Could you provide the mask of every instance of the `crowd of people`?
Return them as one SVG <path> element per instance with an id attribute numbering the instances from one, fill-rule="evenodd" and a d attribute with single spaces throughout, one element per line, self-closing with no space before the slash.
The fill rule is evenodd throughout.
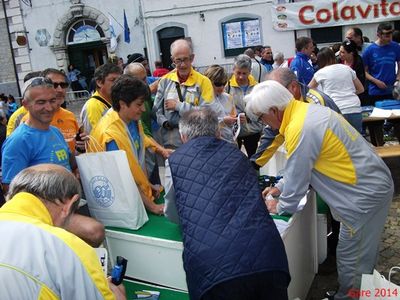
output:
<path id="1" fill-rule="evenodd" d="M 0 210 L 0 230 L 10 246 L 31 242 L 37 256 L 46 246 L 36 246 L 34 240 L 40 238 L 51 248 L 69 252 L 71 263 L 80 266 L 71 270 L 76 282 L 64 282 L 64 275 L 54 271 L 55 280 L 46 274 L 28 283 L 36 268 L 46 269 L 60 258 L 54 252 L 26 268 L 26 258 L 15 261 L 10 253 L 2 251 L 0 260 L 8 266 L 0 265 L 0 290 L 12 290 L 25 284 L 33 286 L 31 290 L 17 289 L 25 299 L 40 293 L 56 293 L 59 297 L 97 299 L 102 297 L 124 299 L 124 291 L 99 275 L 101 271 L 88 244 L 96 248 L 104 240 L 104 225 L 84 213 L 85 206 L 77 210 L 80 196 L 79 177 L 75 156 L 85 152 L 125 150 L 130 169 L 144 205 L 150 214 L 164 215 L 181 226 L 184 244 L 183 260 L 191 299 L 286 299 L 290 276 L 284 246 L 269 213 L 294 213 L 300 200 L 311 185 L 323 198 L 340 224 L 339 242 L 336 250 L 339 288 L 334 299 L 349 299 L 348 290 L 360 287 L 361 273 L 372 273 L 376 260 L 380 238 L 393 194 L 393 184 L 389 170 L 362 136 L 361 106 L 392 97 L 392 92 L 400 77 L 400 45 L 392 40 L 393 29 L 390 23 L 380 23 L 377 29 L 377 39 L 374 43 L 365 44 L 360 28 L 351 28 L 346 33 L 346 40 L 337 45 L 318 50 L 310 37 L 296 38 L 296 55 L 286 60 L 281 52 L 273 53 L 271 46 L 251 48 L 234 58 L 232 75 L 221 66 L 212 64 L 202 74 L 193 67 L 195 56 L 191 42 L 180 38 L 171 44 L 172 70 L 166 69 L 158 60 L 152 77 L 146 57 L 138 53 L 130 55 L 125 66 L 120 58 L 100 66 L 95 70 L 92 84 L 94 91 L 81 110 L 79 123 L 73 113 L 62 107 L 68 87 L 80 91 L 79 70 L 70 64 L 67 73 L 51 68 L 28 74 L 24 80 L 22 105 L 18 110 L 13 99 L 1 97 L 0 114 L 7 138 L 1 148 L 2 186 L 8 201 Z M 281 144 L 285 144 L 288 160 L 284 177 L 275 187 L 261 191 L 258 184 L 257 170 L 266 164 Z M 162 192 L 157 155 L 165 161 L 165 204 L 156 203 Z M 2 277 L 9 273 L 13 280 L 11 285 Z M 21 226 L 13 228 L 9 221 L 13 219 Z M 24 269 L 25 275 L 19 275 L 17 269 Z M 82 269 L 91 270 L 83 276 Z M 88 286 L 85 291 L 75 287 Z"/>

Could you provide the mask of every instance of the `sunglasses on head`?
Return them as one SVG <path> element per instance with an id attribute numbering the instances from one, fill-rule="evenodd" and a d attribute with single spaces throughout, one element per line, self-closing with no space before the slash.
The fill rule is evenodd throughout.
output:
<path id="1" fill-rule="evenodd" d="M 214 82 L 213 85 L 217 87 L 221 87 L 226 85 L 227 82 Z"/>
<path id="2" fill-rule="evenodd" d="M 27 90 L 31 88 L 41 86 L 50 87 L 54 87 L 52 80 L 48 78 L 44 77 L 36 77 L 29 79 L 24 85 L 23 97 L 24 97 Z"/>
<path id="3" fill-rule="evenodd" d="M 59 86 L 63 89 L 65 89 L 70 85 L 66 82 L 53 82 L 53 85 L 55 89 L 59 87 Z"/>

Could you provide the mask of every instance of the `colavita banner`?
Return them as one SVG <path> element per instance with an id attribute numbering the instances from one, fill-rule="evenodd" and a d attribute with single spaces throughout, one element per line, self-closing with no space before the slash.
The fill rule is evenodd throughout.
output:
<path id="1" fill-rule="evenodd" d="M 315 1 L 305 1 L 294 3 L 287 3 L 272 5 L 271 9 L 273 25 L 274 29 L 279 31 L 303 29 L 321 27 L 339 26 L 353 24 L 373 23 L 394 20 L 399 20 L 400 12 L 400 1 L 380 0 L 381 1 L 363 0 L 341 0 L 335 1 L 321 0 Z"/>

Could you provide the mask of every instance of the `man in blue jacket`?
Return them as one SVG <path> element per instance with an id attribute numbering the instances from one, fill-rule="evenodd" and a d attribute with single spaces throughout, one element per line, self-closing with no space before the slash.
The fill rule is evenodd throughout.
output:
<path id="1" fill-rule="evenodd" d="M 169 165 L 166 169 L 166 216 L 181 225 L 184 245 L 183 260 L 190 297 L 193 300 L 210 300 L 269 299 L 273 300 L 288 299 L 287 290 L 290 278 L 284 245 L 274 223 L 265 206 L 258 183 L 257 175 L 246 156 L 232 144 L 219 139 L 217 115 L 208 108 L 204 108 L 187 112 L 180 118 L 179 127 L 183 144 L 169 157 Z"/>
<path id="2" fill-rule="evenodd" d="M 306 85 L 310 82 L 313 77 L 314 73 L 314 69 L 309 61 L 312 54 L 314 50 L 314 45 L 312 39 L 308 37 L 301 37 L 296 40 L 295 44 L 296 48 L 296 55 L 290 65 L 290 69 L 294 71 L 297 76 L 299 82 Z"/>

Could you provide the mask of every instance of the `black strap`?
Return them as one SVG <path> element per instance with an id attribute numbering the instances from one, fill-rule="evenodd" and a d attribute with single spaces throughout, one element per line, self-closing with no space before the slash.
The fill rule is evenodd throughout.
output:
<path id="1" fill-rule="evenodd" d="M 228 81 L 227 92 L 227 94 L 230 94 L 231 87 L 230 82 L 231 81 Z"/>
<path id="2" fill-rule="evenodd" d="M 179 82 L 175 82 L 176 89 L 178 94 L 178 99 L 179 97 L 180 102 L 184 102 L 184 101 L 180 87 L 180 86 Z"/>
<path id="3" fill-rule="evenodd" d="M 259 79 L 258 77 L 258 83 L 260 83 L 262 71 L 262 68 L 265 66 L 262 66 L 260 62 L 255 58 L 254 58 L 257 63 L 258 63 L 259 67 L 259 77 L 258 75 Z"/>
<path id="4" fill-rule="evenodd" d="M 111 108 L 111 103 L 110 105 L 107 101 L 100 97 L 96 95 L 93 95 L 92 98 L 94 98 L 98 100 L 107 106 L 107 108 Z"/>

